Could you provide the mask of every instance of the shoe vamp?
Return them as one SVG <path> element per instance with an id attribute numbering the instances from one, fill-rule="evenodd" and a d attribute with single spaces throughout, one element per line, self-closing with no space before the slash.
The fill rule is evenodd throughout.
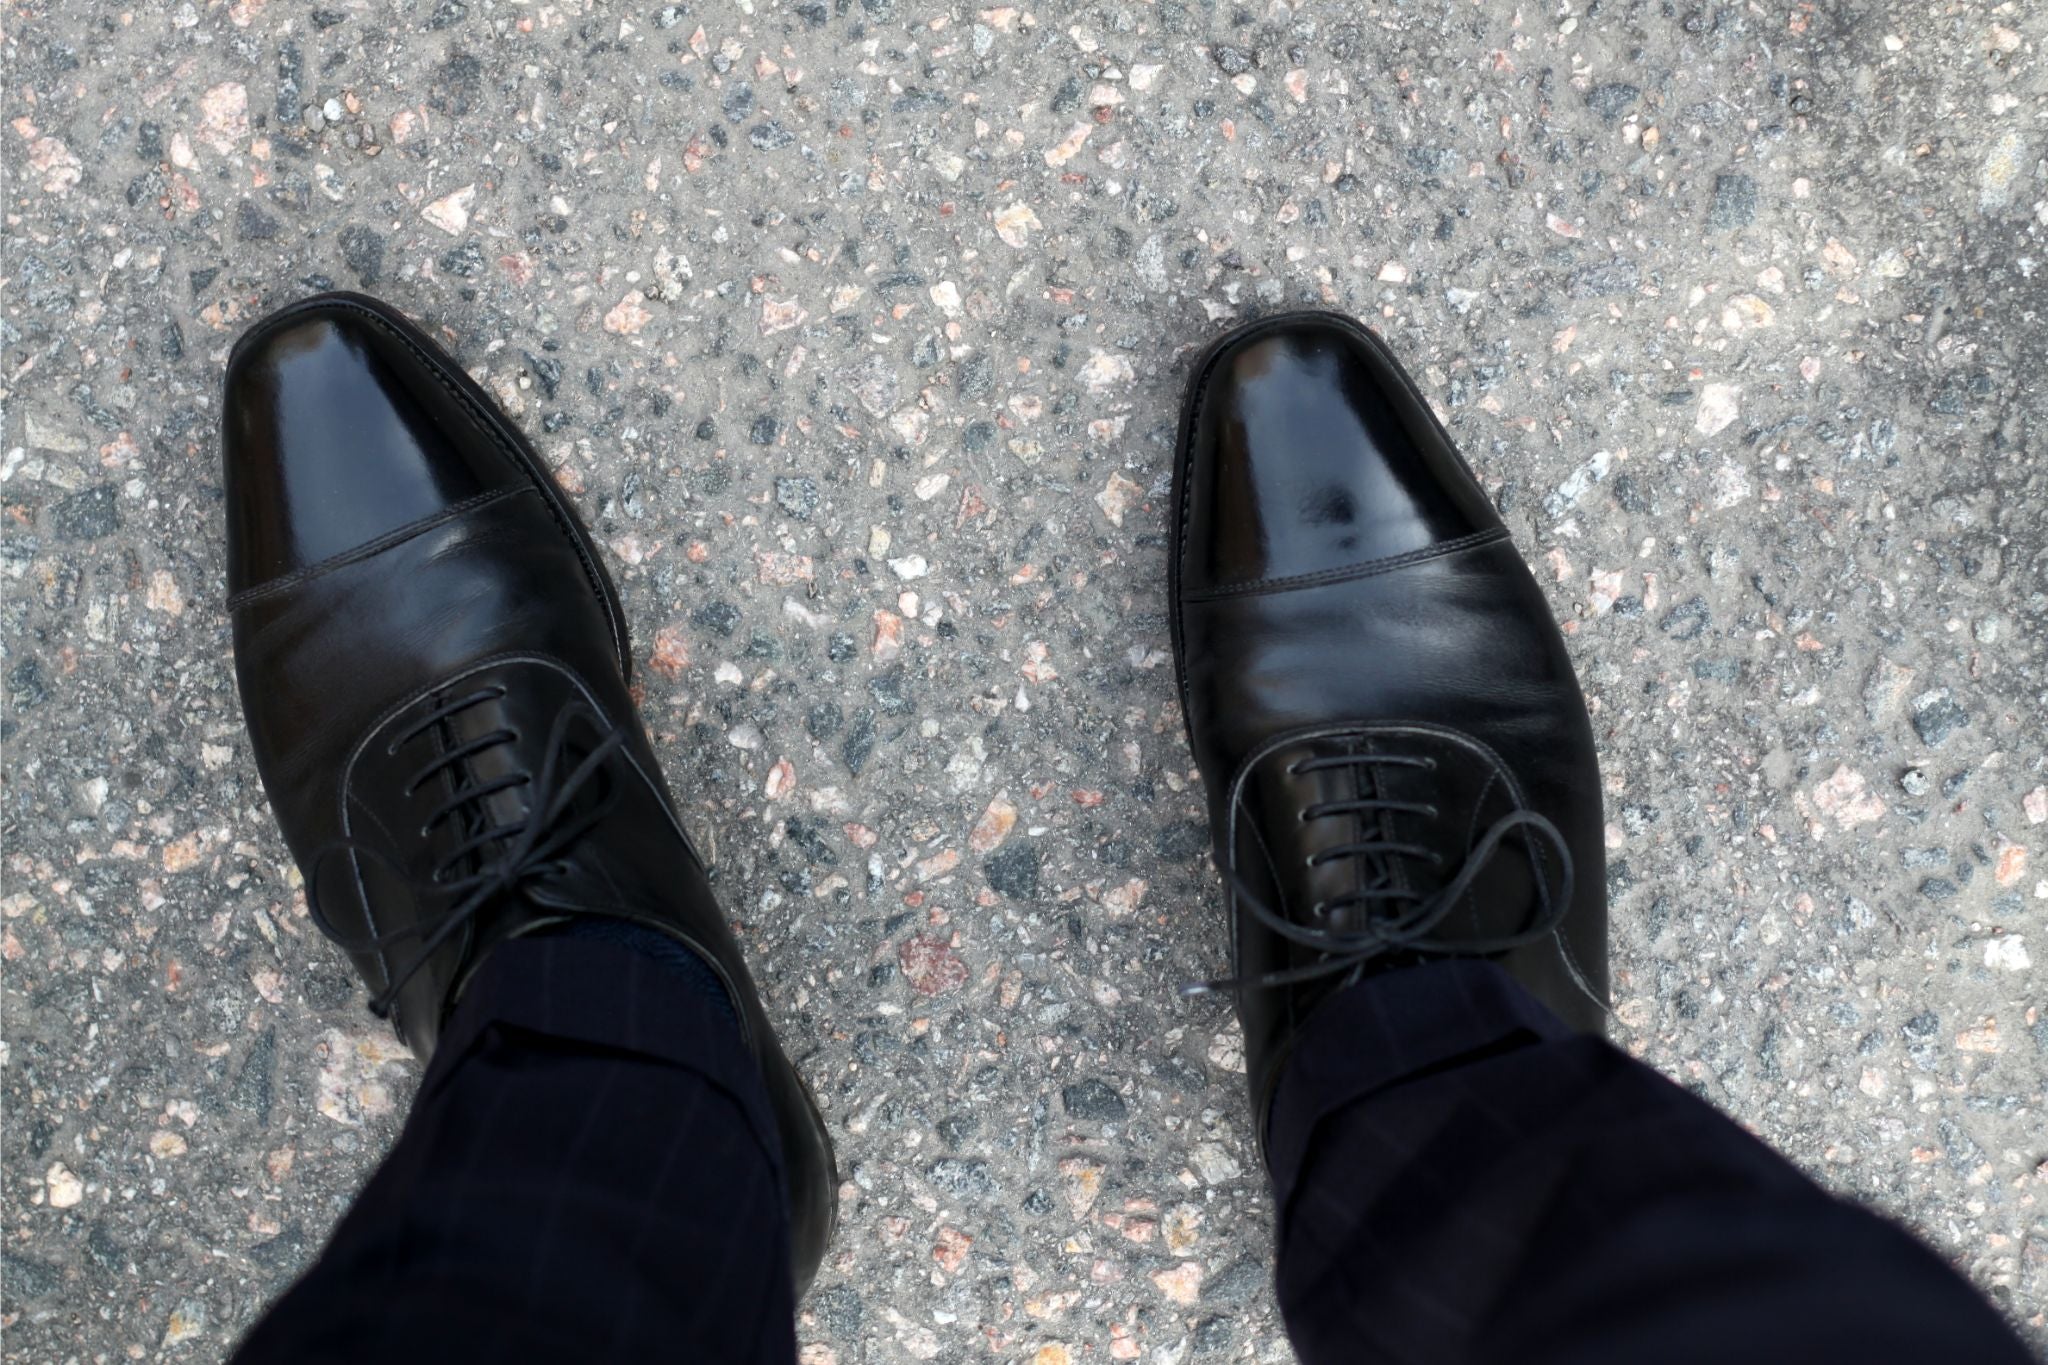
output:
<path id="1" fill-rule="evenodd" d="M 445 682 L 493 656 L 515 653 L 557 658 L 607 695 L 607 707 L 629 715 L 601 605 L 588 586 L 573 546 L 537 496 L 516 496 L 453 519 L 364 558 L 243 602 L 235 612 L 235 656 L 255 757 L 281 828 L 302 865 L 318 849 L 341 835 L 341 785 L 336 781 L 367 734 Z"/>
<path id="2" fill-rule="evenodd" d="M 1199 761 L 1212 778 L 1237 771 L 1247 758 L 1279 735 L 1392 721 L 1429 723 L 1469 735 L 1492 751 L 1520 785 L 1529 804 L 1559 824 L 1575 847 L 1600 848 L 1599 788 L 1586 709 L 1546 603 L 1507 543 L 1499 542 L 1358 579 L 1273 593 L 1243 594 L 1189 603 L 1181 610 L 1190 725 Z M 1211 780 L 1212 817 L 1221 829 L 1226 783 Z"/>

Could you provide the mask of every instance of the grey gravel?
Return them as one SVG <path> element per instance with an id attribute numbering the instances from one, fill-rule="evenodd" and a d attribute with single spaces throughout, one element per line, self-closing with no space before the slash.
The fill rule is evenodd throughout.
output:
<path id="1" fill-rule="evenodd" d="M 1718 229 L 1729 230 L 1747 227 L 1755 220 L 1758 210 L 1758 192 L 1755 180 L 1747 174 L 1729 173 L 1715 176 L 1709 215 L 1709 224 Z"/>
<path id="2" fill-rule="evenodd" d="M 1034 847 L 1020 844 L 990 858 L 983 864 L 983 872 L 991 888 L 1007 897 L 1020 900 L 1030 900 L 1038 893 L 1040 876 L 1040 855 Z"/>
<path id="3" fill-rule="evenodd" d="M 417 1075 L 314 929 L 248 759 L 223 612 L 217 390 L 231 339 L 261 312 L 331 283 L 374 290 L 422 320 L 532 436 L 585 512 L 622 588 L 649 726 L 782 1028 L 841 1143 L 843 1231 L 798 1324 L 807 1362 L 1286 1360 L 1268 1285 L 1272 1215 L 1242 1098 L 1242 1047 L 1224 1004 L 1173 993 L 1224 968 L 1218 889 L 1172 684 L 1164 590 L 1172 436 L 1191 355 L 1228 324 L 1285 307 L 1339 307 L 1379 329 L 1442 415 L 1533 564 L 1586 685 L 1608 785 L 1617 1042 L 1732 1112 L 1824 1182 L 1903 1217 L 2048 1346 L 2048 1024 L 2040 1005 L 2048 942 L 2048 495 L 2039 368 L 2048 347 L 2048 11 L 2037 5 L 1571 5 L 1405 0 L 1319 6 L 544 5 L 495 0 L 26 6 L 8 28 L 0 676 L 6 688 L 0 967 L 5 1349 L 9 1360 L 215 1359 L 307 1261 L 396 1130 Z"/>
<path id="4" fill-rule="evenodd" d="M 339 254 L 358 285 L 366 289 L 375 287 L 382 277 L 385 252 L 385 239 L 373 229 L 358 224 L 345 227 L 338 234 Z"/>
<path id="5" fill-rule="evenodd" d="M 819 491 L 815 480 L 808 477 L 796 476 L 785 476 L 776 478 L 775 489 L 777 503 L 787 515 L 801 520 L 808 519 L 819 505 Z"/>
<path id="6" fill-rule="evenodd" d="M 122 525 L 118 490 L 113 484 L 101 484 L 54 500 L 49 506 L 48 525 L 58 539 L 68 541 L 91 541 L 113 534 Z"/>
<path id="7" fill-rule="evenodd" d="M 1939 746 L 1957 731 L 1970 725 L 1969 716 L 1953 698 L 1948 689 L 1937 689 L 1916 698 L 1913 704 L 1913 726 L 1922 741 L 1931 746 Z"/>
<path id="8" fill-rule="evenodd" d="M 1128 1111 L 1125 1101 L 1109 1084 L 1101 1080 L 1091 1078 L 1063 1088 L 1061 1092 L 1063 1108 L 1070 1117 L 1086 1120 L 1118 1122 L 1127 1117 Z"/>
<path id="9" fill-rule="evenodd" d="M 1617 120 L 1635 105 L 1642 93 L 1640 87 L 1622 82 L 1608 82 L 1596 86 L 1586 94 L 1586 104 L 1599 117 L 1610 122 Z"/>

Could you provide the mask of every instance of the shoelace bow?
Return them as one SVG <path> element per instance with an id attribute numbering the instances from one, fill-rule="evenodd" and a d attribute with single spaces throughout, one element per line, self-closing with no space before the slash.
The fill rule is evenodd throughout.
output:
<path id="1" fill-rule="evenodd" d="M 624 732 L 606 727 L 593 709 L 576 705 L 559 714 L 551 728 L 539 773 L 519 772 L 482 782 L 461 783 L 462 763 L 498 745 L 518 740 L 517 732 L 501 727 L 439 752 L 406 782 L 408 796 L 443 771 L 455 770 L 459 782 L 418 831 L 421 839 L 458 814 L 472 814 L 478 827 L 442 857 L 424 882 L 406 877 L 396 861 L 381 850 L 348 838 L 329 843 L 316 854 L 305 886 L 310 918 L 322 933 L 350 953 L 378 952 L 409 937 L 420 939 L 417 949 L 368 1003 L 372 1013 L 386 1018 L 400 991 L 445 943 L 496 897 L 561 866 L 557 858 L 606 815 L 617 798 L 613 793 L 577 812 L 576 798 L 624 742 Z M 418 893 L 460 897 L 429 929 L 418 923 L 366 937 L 353 937 L 338 930 L 324 913 L 317 891 L 321 867 L 337 853 L 371 858 L 392 869 Z M 505 688 L 494 686 L 443 702 L 388 746 L 392 756 L 445 720 L 470 707 L 505 696 Z M 486 825 L 481 802 L 493 793 L 521 786 L 532 788 L 524 818 L 502 825 Z M 606 731 L 603 739 L 571 767 L 568 761 L 569 726 L 585 715 Z M 458 876 L 448 875 L 473 856 L 483 858 L 478 870 Z"/>
<path id="2" fill-rule="evenodd" d="M 1234 872 L 1229 875 L 1231 893 L 1267 930 L 1321 955 L 1318 961 L 1250 977 L 1222 978 L 1183 986 L 1182 996 L 1278 987 L 1347 972 L 1391 951 L 1460 956 L 1490 955 L 1538 941 L 1554 932 L 1568 912 L 1575 884 L 1570 848 L 1554 824 L 1538 812 L 1521 808 L 1499 818 L 1471 848 L 1456 874 L 1433 894 L 1386 883 L 1383 878 L 1351 895 L 1311 906 L 1312 926 L 1292 921 L 1252 893 Z M 1555 892 L 1541 876 L 1537 880 L 1537 908 L 1526 929 L 1493 938 L 1444 940 L 1431 937 L 1432 931 L 1450 916 L 1509 836 L 1524 828 L 1553 847 L 1561 871 Z M 1310 867 L 1350 857 L 1420 859 L 1441 867 L 1442 855 L 1422 845 L 1383 838 L 1343 844 L 1309 855 Z M 1383 811 L 1433 819 L 1439 813 L 1432 804 L 1371 798 L 1305 805 L 1298 815 L 1303 824 L 1333 816 Z M 1389 754 L 1354 754 L 1305 759 L 1289 766 L 1292 774 L 1331 768 L 1393 766 L 1435 769 L 1435 759 Z M 1372 912 L 1389 903 L 1406 903 L 1395 913 L 1369 913 L 1363 928 L 1341 930 L 1324 923 L 1332 911 L 1357 905 Z"/>

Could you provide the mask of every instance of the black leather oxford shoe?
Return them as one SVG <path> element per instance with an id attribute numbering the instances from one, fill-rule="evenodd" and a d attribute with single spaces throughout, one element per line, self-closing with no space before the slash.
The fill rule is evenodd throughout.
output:
<path id="1" fill-rule="evenodd" d="M 381 1012 L 424 1060 L 474 969 L 496 943 L 580 916 L 618 916 L 674 936 L 721 975 L 777 1116 L 786 1171 L 798 1289 L 808 1284 L 832 1231 L 837 1183 L 823 1120 L 775 1039 L 703 867 L 680 822 L 628 692 L 629 647 L 616 591 L 585 529 L 526 441 L 452 360 L 395 311 L 367 298 L 332 293 L 292 305 L 254 325 L 231 353 L 223 409 L 229 588 L 240 691 L 261 775 L 322 927 L 348 949 Z"/>
<path id="2" fill-rule="evenodd" d="M 1229 333 L 1197 362 L 1179 438 L 1171 593 L 1176 663 L 1191 743 L 1207 787 L 1217 860 L 1231 891 L 1233 979 L 1245 1040 L 1252 1095 L 1261 1130 L 1275 1080 L 1308 1015 L 1335 991 L 1367 974 L 1455 955 L 1494 959 L 1574 1027 L 1601 1030 L 1607 995 L 1601 794 L 1589 721 L 1559 630 L 1490 502 L 1411 382 L 1378 339 L 1350 319 L 1319 313 L 1272 317 Z"/>

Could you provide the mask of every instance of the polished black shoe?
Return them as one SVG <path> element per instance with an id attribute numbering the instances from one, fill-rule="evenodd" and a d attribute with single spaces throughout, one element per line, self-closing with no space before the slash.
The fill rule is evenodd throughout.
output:
<path id="1" fill-rule="evenodd" d="M 497 943 L 588 915 L 622 918 L 675 937 L 721 977 L 776 1114 L 786 1171 L 797 1285 L 808 1285 L 832 1231 L 838 1190 L 829 1140 L 816 1106 L 775 1040 L 734 938 L 674 807 L 628 692 L 629 646 L 617 594 L 588 534 L 524 438 L 450 358 L 393 309 L 359 296 L 328 294 L 290 306 L 254 325 L 228 360 L 223 412 L 230 601 L 240 693 L 264 787 L 303 874 L 315 921 L 350 952 L 380 1012 L 424 1060 L 476 967 Z"/>
<path id="2" fill-rule="evenodd" d="M 1602 1030 L 1607 998 L 1602 800 L 1588 714 L 1550 610 L 1493 507 L 1412 383 L 1377 338 L 1348 318 L 1314 312 L 1269 318 L 1233 330 L 1199 360 L 1184 411 L 1177 457 L 1171 596 L 1176 665 L 1190 740 L 1207 788 L 1216 855 L 1230 891 L 1233 976 L 1205 987 L 1236 992 L 1255 1110 L 1262 1130 L 1274 1083 L 1308 1016 L 1334 992 L 1368 974 L 1451 956 L 1493 959 L 1575 1028 Z"/>

